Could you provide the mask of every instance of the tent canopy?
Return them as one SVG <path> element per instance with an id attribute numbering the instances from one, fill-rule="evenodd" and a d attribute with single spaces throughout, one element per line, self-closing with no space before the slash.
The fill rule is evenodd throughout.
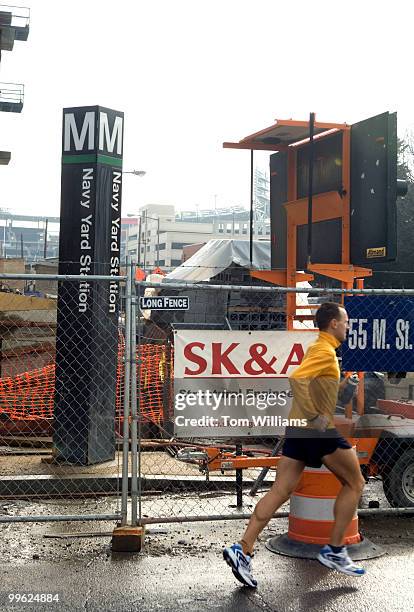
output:
<path id="1" fill-rule="evenodd" d="M 166 276 L 166 280 L 178 280 L 198 282 L 206 281 L 225 270 L 233 264 L 236 264 L 246 268 L 250 268 L 250 242 L 246 240 L 224 239 L 212 239 L 195 253 L 192 257 Z M 253 241 L 253 268 L 257 270 L 266 270 L 270 269 L 270 241 Z"/>

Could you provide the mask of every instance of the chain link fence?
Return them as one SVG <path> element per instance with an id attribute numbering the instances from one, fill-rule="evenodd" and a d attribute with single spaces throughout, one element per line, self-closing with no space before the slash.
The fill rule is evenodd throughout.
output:
<path id="1" fill-rule="evenodd" d="M 0 496 L 7 511 L 1 513 L 0 522 L 32 520 L 126 520 L 126 499 L 130 461 L 128 450 L 128 432 L 124 426 L 125 387 L 125 334 L 126 320 L 125 277 L 96 276 L 22 275 L 2 275 L 3 283 L 15 291 L 0 291 L 0 458 Z M 102 494 L 111 495 L 111 501 L 102 513 L 99 504 L 89 504 Z M 46 499 L 54 499 L 60 513 L 50 514 Z M 123 468 L 126 475 L 125 500 L 121 501 Z M 33 502 L 37 500 L 38 515 L 33 515 Z"/>
<path id="2" fill-rule="evenodd" d="M 23 520 L 104 519 L 126 522 L 129 509 L 132 524 L 248 517 L 258 497 L 273 483 L 291 399 L 287 377 L 317 334 L 312 318 L 320 302 L 344 300 L 351 320 L 348 339 L 338 357 L 342 365 L 342 386 L 335 415 L 337 427 L 356 447 L 367 484 L 362 505 L 383 508 L 414 508 L 414 416 L 412 350 L 413 291 L 373 289 L 344 292 L 337 287 L 313 288 L 308 284 L 294 289 L 275 287 L 236 267 L 209 277 L 211 281 L 186 283 L 168 277 L 159 282 L 134 282 L 131 267 L 123 277 L 64 277 L 45 275 L 7 275 L 7 281 L 22 282 L 21 294 L 0 292 L 1 375 L 0 384 L 0 482 L 2 499 L 57 499 L 62 513 L 50 515 L 46 505 L 42 516 L 27 514 L 20 505 L 0 517 L 0 522 Z M 99 495 L 111 495 L 110 512 L 93 514 L 81 503 Z M 297 297 L 293 331 L 286 332 L 286 301 L 292 293 Z M 24 288 L 36 281 L 36 297 L 23 296 Z M 47 283 L 48 297 L 40 297 L 40 282 Z M 366 369 L 367 350 L 372 368 Z"/>
<path id="3" fill-rule="evenodd" d="M 141 523 L 237 518 L 248 516 L 257 499 L 271 485 L 282 447 L 284 430 L 281 418 L 287 416 L 290 401 L 287 376 L 317 334 L 314 324 L 314 315 L 319 304 L 326 301 L 344 302 L 350 313 L 350 327 L 347 341 L 338 352 L 342 381 L 335 417 L 336 426 L 356 447 L 367 485 L 361 508 L 414 508 L 414 381 L 411 351 L 414 296 L 411 290 L 357 290 L 345 292 L 337 286 L 313 288 L 307 282 L 299 289 L 276 288 L 262 281 L 252 281 L 249 273 L 236 267 L 236 273 L 229 271 L 204 283 L 185 283 L 167 278 L 160 283 L 136 283 L 137 303 L 141 305 L 136 319 L 138 348 L 137 357 L 142 373 L 137 380 L 139 413 L 141 422 L 140 467 L 141 505 L 138 512 Z M 286 332 L 286 298 L 291 292 L 297 293 L 293 332 Z M 270 409 L 269 397 L 282 391 L 287 397 L 286 405 Z M 242 345 L 248 358 L 243 361 L 237 353 Z M 365 362 L 375 364 L 369 372 L 363 366 Z M 249 393 L 253 398 L 249 409 L 245 405 Z M 212 404 L 217 401 L 218 407 L 207 406 L 209 393 Z M 276 366 L 271 365 L 273 355 L 277 356 Z"/>

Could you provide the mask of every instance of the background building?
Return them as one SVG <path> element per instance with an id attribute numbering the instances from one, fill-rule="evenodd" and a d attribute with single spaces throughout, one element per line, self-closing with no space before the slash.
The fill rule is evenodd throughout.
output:
<path id="1" fill-rule="evenodd" d="M 180 265 L 183 260 L 183 250 L 185 246 L 204 243 L 213 238 L 237 238 L 243 240 L 248 240 L 250 235 L 250 212 L 238 206 L 232 209 L 204 210 L 196 212 L 181 212 L 176 214 L 174 206 L 150 204 L 138 210 L 138 225 L 129 226 L 127 233 L 127 254 L 146 270 L 159 266 L 167 271 Z M 254 234 L 255 240 L 270 240 L 270 222 L 268 218 L 264 219 L 256 218 L 254 222 Z"/>
<path id="2" fill-rule="evenodd" d="M 4 58 L 4 51 L 9 52 L 13 51 L 15 41 L 27 41 L 29 32 L 30 13 L 30 9 L 26 8 L 0 4 L 0 64 Z M 24 89 L 23 85 L 12 83 L 0 83 L 0 112 L 8 112 L 19 113 L 23 110 L 24 94 Z M 11 152 L 0 150 L 0 165 L 6 165 L 10 162 L 11 156 Z"/>
<path id="3" fill-rule="evenodd" d="M 58 257 L 59 239 L 59 227 L 60 221 L 59 217 L 47 217 L 31 215 L 24 215 L 14 214 L 0 208 L 0 256 L 7 258 L 23 257 L 27 265 L 47 257 Z"/>

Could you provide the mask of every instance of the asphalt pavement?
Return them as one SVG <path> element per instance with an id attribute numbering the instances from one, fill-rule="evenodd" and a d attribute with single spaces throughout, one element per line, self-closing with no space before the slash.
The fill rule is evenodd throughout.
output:
<path id="1" fill-rule="evenodd" d="M 268 538 L 286 531 L 287 519 L 273 520 L 261 537 L 255 552 L 254 571 L 260 585 L 255 591 L 240 586 L 221 557 L 222 546 L 239 538 L 246 521 L 157 525 L 146 537 L 144 549 L 140 554 L 111 554 L 109 533 L 113 526 L 107 523 L 53 524 L 49 523 L 1 525 L 0 610 L 100 611 L 133 611 L 148 612 L 156 610 L 175 612 L 218 610 L 227 612 L 278 611 L 357 612 L 379 610 L 395 612 L 414 610 L 414 518 L 369 517 L 361 520 L 361 529 L 365 536 L 384 547 L 386 554 L 382 557 L 364 562 L 368 574 L 362 578 L 347 577 L 320 566 L 317 561 L 294 559 L 273 554 L 264 547 Z M 57 594 L 60 601 L 24 603 L 9 600 L 9 594 Z"/>

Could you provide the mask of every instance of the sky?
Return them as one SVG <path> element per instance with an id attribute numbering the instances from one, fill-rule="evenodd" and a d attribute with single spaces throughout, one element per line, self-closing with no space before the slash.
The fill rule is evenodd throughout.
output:
<path id="1" fill-rule="evenodd" d="M 76 106 L 101 105 L 125 112 L 124 170 L 146 170 L 144 178 L 124 174 L 123 215 L 137 211 L 139 207 L 149 203 L 174 204 L 177 210 L 194 210 L 235 205 L 248 206 L 250 197 L 250 152 L 222 148 L 223 141 L 236 141 L 273 123 L 276 118 L 308 119 L 310 112 L 316 112 L 316 120 L 352 123 L 386 111 L 397 111 L 400 137 L 414 128 L 411 75 L 412 34 L 414 5 L 409 2 L 301 0 L 118 0 L 21 0 L 21 4 L 32 9 L 28 42 L 16 42 L 13 52 L 3 52 L 0 68 L 0 82 L 25 83 L 25 104 L 22 114 L 0 113 L 0 149 L 13 152 L 9 167 L 0 166 L 0 207 L 15 213 L 59 216 L 60 204 L 61 138 L 62 108 Z M 269 153 L 256 154 L 257 166 L 267 168 Z"/>

